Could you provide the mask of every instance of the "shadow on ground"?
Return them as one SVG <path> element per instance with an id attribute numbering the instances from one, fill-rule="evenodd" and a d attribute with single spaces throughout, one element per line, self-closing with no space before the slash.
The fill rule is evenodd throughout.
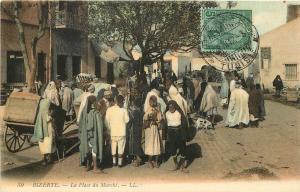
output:
<path id="1" fill-rule="evenodd" d="M 202 151 L 201 146 L 197 143 L 194 143 L 187 145 L 186 151 L 187 157 L 187 166 L 185 167 L 189 167 L 192 164 L 194 160 L 198 158 L 202 158 Z"/>
<path id="2" fill-rule="evenodd" d="M 52 168 L 55 165 L 53 164 L 45 166 L 43 165 L 42 164 L 43 161 L 38 161 L 40 162 L 37 162 L 18 167 L 1 172 L 1 174 L 2 178 L 7 179 L 20 179 L 24 180 L 39 179 L 43 178 Z"/>

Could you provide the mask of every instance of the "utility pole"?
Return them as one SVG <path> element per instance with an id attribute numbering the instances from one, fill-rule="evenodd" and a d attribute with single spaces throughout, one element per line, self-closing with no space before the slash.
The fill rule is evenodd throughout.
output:
<path id="1" fill-rule="evenodd" d="M 47 79 L 47 82 L 50 82 L 51 81 L 52 71 L 52 15 L 51 2 L 50 0 L 48 4 L 49 14 L 49 41 L 50 41 L 49 44 L 49 61 L 48 66 L 47 77 L 48 75 Z"/>

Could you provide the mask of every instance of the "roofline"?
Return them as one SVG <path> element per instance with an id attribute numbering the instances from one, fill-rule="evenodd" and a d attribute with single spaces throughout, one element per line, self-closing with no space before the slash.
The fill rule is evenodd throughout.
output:
<path id="1" fill-rule="evenodd" d="M 300 17 L 297 18 L 292 20 L 284 24 L 279 26 L 274 29 L 263 34 L 262 34 L 260 38 L 261 38 L 270 33 L 280 29 L 281 28 L 286 27 L 284 26 L 289 25 L 299 20 L 300 22 Z"/>

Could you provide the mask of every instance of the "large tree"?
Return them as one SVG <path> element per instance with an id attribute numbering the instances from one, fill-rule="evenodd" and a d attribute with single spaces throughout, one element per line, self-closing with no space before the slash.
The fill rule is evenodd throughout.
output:
<path id="1" fill-rule="evenodd" d="M 34 84 L 36 76 L 37 68 L 37 45 L 39 40 L 44 36 L 45 32 L 48 22 L 48 2 L 46 1 L 26 2 L 24 3 L 20 1 L 14 1 L 10 2 L 1 3 L 1 10 L 8 16 L 13 19 L 16 25 L 18 31 L 20 48 L 24 59 L 24 66 L 26 73 L 26 81 L 31 91 L 33 90 L 35 84 Z M 27 6 L 36 6 L 37 13 L 38 19 L 38 28 L 37 32 L 32 39 L 27 39 L 25 33 L 24 28 L 24 24 L 20 15 L 21 9 L 26 10 Z M 27 45 L 27 41 L 31 41 L 29 48 Z"/>
<path id="2" fill-rule="evenodd" d="M 194 1 L 190 2 L 186 1 L 173 1 L 165 2 L 161 1 L 149 2 L 144 1 L 124 2 L 106 2 L 93 1 L 89 3 L 89 12 L 90 36 L 97 41 L 111 45 L 117 41 L 123 43 L 123 48 L 130 61 L 134 60 L 132 50 L 138 47 L 141 54 L 140 63 L 140 70 L 143 70 L 144 65 L 149 65 L 159 61 L 163 61 L 163 57 L 167 51 L 189 51 L 198 46 L 200 42 L 200 34 L 201 30 L 200 23 L 200 16 L 201 8 L 206 7 L 216 7 L 217 3 L 208 1 L 202 2 Z"/>

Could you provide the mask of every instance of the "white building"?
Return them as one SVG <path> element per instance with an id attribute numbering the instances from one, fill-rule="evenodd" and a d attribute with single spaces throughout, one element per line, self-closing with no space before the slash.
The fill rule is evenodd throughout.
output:
<path id="1" fill-rule="evenodd" d="M 272 83 L 276 75 L 280 75 L 284 83 L 284 86 L 292 88 L 299 87 L 300 83 L 300 69 L 299 71 L 300 63 L 300 5 L 297 5 L 298 10 L 298 14 L 295 14 L 296 19 L 295 17 L 292 21 L 288 15 L 288 22 L 285 24 L 265 34 L 260 37 L 260 48 L 261 46 L 258 62 L 255 64 L 259 66 L 261 83 L 263 84 L 265 89 L 273 90 L 273 85 Z"/>

